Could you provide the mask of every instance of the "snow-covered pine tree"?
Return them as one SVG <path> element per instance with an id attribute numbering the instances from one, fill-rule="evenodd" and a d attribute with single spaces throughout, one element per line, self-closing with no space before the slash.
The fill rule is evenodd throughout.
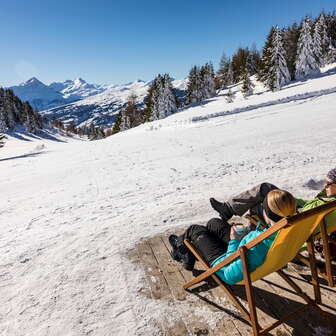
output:
<path id="1" fill-rule="evenodd" d="M 272 36 L 272 43 L 270 51 L 270 61 L 269 76 L 267 80 L 268 87 L 273 91 L 278 90 L 283 86 L 290 81 L 290 76 L 287 65 L 286 61 L 285 52 L 282 41 L 282 36 L 281 32 L 278 27 L 275 27 Z"/>
<path id="2" fill-rule="evenodd" d="M 246 67 L 250 75 L 253 75 L 257 73 L 259 67 L 260 61 L 260 55 L 257 49 L 255 44 L 253 44 L 249 51 L 246 62 Z"/>
<path id="3" fill-rule="evenodd" d="M 126 110 L 126 108 L 124 108 L 123 110 L 122 108 L 121 114 L 120 131 L 124 131 L 129 129 L 131 128 L 131 124 L 129 115 L 127 115 Z"/>
<path id="4" fill-rule="evenodd" d="M 103 128 L 98 126 L 97 128 L 96 126 L 96 136 L 95 140 L 99 140 L 105 138 L 105 133 Z"/>
<path id="5" fill-rule="evenodd" d="M 233 82 L 236 83 L 242 80 L 243 79 L 247 64 L 247 60 L 249 53 L 249 52 L 248 48 L 239 48 L 236 52 L 232 57 L 232 62 L 231 62 L 233 73 Z"/>
<path id="6" fill-rule="evenodd" d="M 285 51 L 286 59 L 287 66 L 291 77 L 291 81 L 295 79 L 295 65 L 297 54 L 297 47 L 298 41 L 300 34 L 300 30 L 296 22 L 292 26 L 287 28 L 283 29 L 283 43 Z"/>
<path id="7" fill-rule="evenodd" d="M 227 94 L 226 97 L 226 102 L 228 103 L 232 103 L 234 100 L 235 96 L 231 89 L 229 89 Z"/>
<path id="8" fill-rule="evenodd" d="M 210 98 L 214 96 L 216 92 L 215 90 L 214 73 L 213 67 L 211 63 L 206 63 L 205 65 L 201 67 L 200 71 L 201 83 L 201 94 L 200 99 L 202 100 Z"/>
<path id="9" fill-rule="evenodd" d="M 316 60 L 319 66 L 324 66 L 325 64 L 325 59 L 328 51 L 329 43 L 329 39 L 327 35 L 327 28 L 325 20 L 325 16 L 324 13 L 321 13 L 314 26 L 313 41 L 313 46 L 314 54 L 316 58 Z"/>
<path id="10" fill-rule="evenodd" d="M 4 95 L 4 109 L 6 113 L 7 117 L 7 125 L 8 129 L 13 130 L 16 125 L 19 121 L 19 117 L 20 109 L 19 104 L 20 106 L 20 101 L 14 94 L 12 90 L 5 90 Z"/>
<path id="11" fill-rule="evenodd" d="M 336 47 L 336 12 L 335 10 L 331 13 L 327 13 L 329 14 L 325 15 L 325 19 L 327 28 L 327 34 L 329 41 L 328 48 L 330 43 L 333 46 L 331 47 Z"/>
<path id="12" fill-rule="evenodd" d="M 154 80 L 149 90 L 149 94 L 146 98 L 146 106 L 145 111 L 147 118 L 151 121 L 161 119 L 166 117 L 176 112 L 178 107 L 178 100 L 174 89 L 172 85 L 172 79 L 168 74 L 162 75 L 159 74 Z"/>
<path id="13" fill-rule="evenodd" d="M 4 89 L 2 88 L 0 88 L 0 131 L 3 132 L 7 131 L 8 130 L 7 123 L 7 117 L 5 112 L 4 95 Z"/>
<path id="14" fill-rule="evenodd" d="M 234 74 L 233 73 L 232 63 L 231 61 L 228 69 L 227 78 L 228 85 L 230 85 L 234 83 L 234 79 L 233 78 Z"/>
<path id="15" fill-rule="evenodd" d="M 27 132 L 35 134 L 37 132 L 38 126 L 34 117 L 34 112 L 32 108 L 28 102 L 24 102 L 23 105 L 23 122 L 27 131 Z"/>
<path id="16" fill-rule="evenodd" d="M 200 68 L 197 66 L 193 66 L 190 71 L 188 77 L 187 89 L 186 98 L 186 105 L 192 104 L 201 101 L 202 97 L 201 96 L 201 87 L 202 87 L 201 83 L 201 79 Z"/>
<path id="17" fill-rule="evenodd" d="M 177 96 L 172 84 L 172 78 L 168 75 L 170 74 L 164 74 L 162 78 L 163 88 L 162 96 L 163 98 L 163 110 L 161 111 L 161 115 L 163 118 L 167 117 L 172 114 L 176 113 L 176 112 L 178 108 L 178 101 Z"/>
<path id="18" fill-rule="evenodd" d="M 112 128 L 112 134 L 116 134 L 116 133 L 120 132 L 121 128 L 120 129 L 121 124 L 122 114 L 123 113 L 119 112 L 115 121 Z"/>
<path id="19" fill-rule="evenodd" d="M 245 99 L 246 98 L 253 94 L 253 89 L 255 85 L 252 82 L 249 76 L 247 69 L 245 69 L 245 71 L 243 75 L 243 82 L 242 86 L 241 91 Z"/>
<path id="20" fill-rule="evenodd" d="M 142 111 L 138 108 L 137 103 L 137 97 L 136 95 L 133 91 L 129 96 L 126 103 L 125 107 L 122 109 L 121 114 L 120 129 L 118 130 L 124 130 L 135 127 L 139 125 L 143 122 L 145 121 L 143 117 Z"/>
<path id="21" fill-rule="evenodd" d="M 302 26 L 300 31 L 300 35 L 297 48 L 296 71 L 296 79 L 302 79 L 306 77 L 311 74 L 315 74 L 320 72 L 318 62 L 317 62 L 314 54 L 313 43 L 311 33 L 311 25 L 310 21 L 307 17 L 302 23 Z"/>
<path id="22" fill-rule="evenodd" d="M 13 130 L 17 124 L 24 124 L 28 132 L 35 133 L 43 128 L 42 117 L 38 113 L 34 112 L 29 103 L 27 102 L 23 102 L 14 94 L 12 90 L 8 89 L 4 89 L 0 88 L 0 130 L 4 131 L 9 130 Z"/>
<path id="23" fill-rule="evenodd" d="M 153 94 L 156 88 L 156 79 L 154 79 L 150 85 L 146 96 L 144 99 L 144 121 L 147 122 L 151 120 L 152 113 L 153 107 Z M 120 119 L 121 121 L 121 117 L 120 115 Z M 119 115 L 118 116 L 119 118 Z"/>
<path id="24" fill-rule="evenodd" d="M 273 40 L 273 36 L 275 33 L 275 27 L 272 27 L 266 39 L 265 46 L 264 44 L 260 65 L 259 70 L 257 74 L 257 76 L 258 80 L 262 82 L 267 86 L 269 86 L 269 75 L 271 67 L 272 58 Z"/>
<path id="25" fill-rule="evenodd" d="M 223 53 L 219 65 L 219 69 L 216 74 L 215 79 L 215 86 L 216 90 L 225 88 L 228 85 L 232 84 L 232 67 L 230 67 L 230 63 L 231 63 L 230 59 L 226 57 L 225 53 Z M 230 68 L 231 69 L 231 73 L 229 73 Z"/>
<path id="26" fill-rule="evenodd" d="M 325 64 L 330 64 L 336 62 L 336 48 L 332 46 L 332 44 L 330 43 L 327 54 L 325 58 Z"/>

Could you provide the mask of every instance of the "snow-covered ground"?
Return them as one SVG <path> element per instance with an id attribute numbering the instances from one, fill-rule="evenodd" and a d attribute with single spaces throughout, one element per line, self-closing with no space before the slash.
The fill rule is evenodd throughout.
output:
<path id="1" fill-rule="evenodd" d="M 266 92 L 259 86 L 256 94 L 245 101 L 238 93 L 234 103 L 226 104 L 224 92 L 214 98 L 165 119 L 143 125 L 100 141 L 86 142 L 59 138 L 64 142 L 33 138 L 22 134 L 24 140 L 10 137 L 0 152 L 0 184 L 1 188 L 0 211 L 0 335 L 156 335 L 151 319 L 173 314 L 172 309 L 164 300 L 153 301 L 142 296 L 139 292 L 145 285 L 142 272 L 129 262 L 125 254 L 141 239 L 196 222 L 204 222 L 215 214 L 207 200 L 212 196 L 224 201 L 231 195 L 263 181 L 269 181 L 303 198 L 310 198 L 316 194 L 315 185 L 320 186 L 327 170 L 336 166 L 334 139 L 336 128 L 336 76 L 331 68 L 324 76 L 293 84 L 277 93 Z"/>

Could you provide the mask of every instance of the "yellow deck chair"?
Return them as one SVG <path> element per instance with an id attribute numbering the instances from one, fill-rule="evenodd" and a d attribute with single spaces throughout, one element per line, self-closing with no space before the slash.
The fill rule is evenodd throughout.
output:
<path id="1" fill-rule="evenodd" d="M 284 218 L 267 230 L 232 254 L 215 266 L 210 268 L 202 257 L 188 240 L 184 240 L 186 245 L 206 269 L 206 271 L 183 285 L 183 288 L 187 290 L 191 287 L 210 277 L 221 287 L 241 312 L 245 319 L 251 324 L 253 331 L 253 335 L 262 335 L 267 333 L 295 315 L 303 310 L 302 307 L 296 311 L 292 312 L 269 326 L 262 328 L 258 322 L 254 298 L 252 283 L 276 271 L 295 291 L 302 298 L 308 303 L 303 307 L 314 306 L 323 314 L 323 312 L 317 304 L 321 302 L 321 296 L 319 284 L 317 277 L 317 272 L 314 253 L 312 235 L 320 224 L 321 228 L 325 216 L 332 211 L 336 210 L 336 201 L 334 201 L 288 218 Z M 306 241 L 309 255 L 309 259 L 312 275 L 312 284 L 314 288 L 315 299 L 310 298 L 290 277 L 283 272 L 282 268 L 296 256 Z M 231 290 L 230 286 L 225 283 L 214 273 L 237 258 L 241 258 L 243 269 L 243 280 L 236 285 L 244 285 L 249 308 L 248 312 Z M 276 237 L 266 257 L 265 262 L 252 273 L 248 271 L 247 251 L 276 232 Z"/>
<path id="2" fill-rule="evenodd" d="M 313 234 L 312 237 L 314 241 L 321 238 L 322 242 L 323 249 L 325 262 L 324 263 L 324 269 L 318 267 L 317 270 L 318 274 L 327 281 L 329 287 L 334 287 L 336 284 L 336 279 L 333 268 L 332 263 L 332 257 L 330 249 L 330 241 L 328 235 L 336 231 L 336 222 L 331 222 L 327 223 L 328 219 L 326 216 L 320 226 L 319 225 Z M 305 257 L 300 253 L 296 256 L 299 260 L 308 266 L 310 266 L 309 258 Z M 258 217 L 256 216 L 247 215 L 244 217 L 249 220 L 251 224 L 256 225 L 258 221 Z"/>
<path id="3" fill-rule="evenodd" d="M 324 218 L 321 224 L 313 234 L 313 239 L 315 240 L 321 237 L 322 241 L 323 249 L 325 260 L 325 270 L 318 269 L 318 273 L 327 281 L 330 287 L 335 287 L 335 278 L 333 270 L 332 262 L 332 258 L 330 248 L 330 244 L 328 235 L 336 231 L 336 222 L 327 224 L 327 218 Z M 308 258 L 303 258 L 307 261 Z"/>

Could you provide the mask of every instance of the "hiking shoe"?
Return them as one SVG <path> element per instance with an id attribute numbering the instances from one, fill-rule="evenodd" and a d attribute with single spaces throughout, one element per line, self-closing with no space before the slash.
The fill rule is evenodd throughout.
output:
<path id="1" fill-rule="evenodd" d="M 210 198 L 210 203 L 213 209 L 217 211 L 222 219 L 224 221 L 228 221 L 233 215 L 234 214 L 232 209 L 230 205 L 226 202 L 222 203 L 213 198 Z"/>
<path id="2" fill-rule="evenodd" d="M 176 235 L 170 235 L 168 239 L 171 246 L 172 246 L 172 251 L 171 249 L 170 254 L 173 259 L 174 260 L 178 262 L 182 262 L 183 253 L 181 253 L 180 248 L 181 243 Z"/>
<path id="3" fill-rule="evenodd" d="M 192 271 L 194 267 L 196 260 L 194 256 L 181 241 L 178 236 L 174 235 L 170 235 L 168 239 L 170 244 L 172 247 L 172 251 L 170 251 L 170 254 L 173 259 L 174 260 L 182 263 L 182 267 L 189 271 Z"/>
<path id="4" fill-rule="evenodd" d="M 188 250 L 185 254 L 182 255 L 182 267 L 187 270 L 190 271 L 192 271 L 194 268 L 196 260 L 195 256 Z"/>

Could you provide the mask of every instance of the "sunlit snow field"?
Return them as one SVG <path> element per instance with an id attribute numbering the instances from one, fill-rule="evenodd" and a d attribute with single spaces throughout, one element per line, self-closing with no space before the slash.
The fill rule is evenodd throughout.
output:
<path id="1" fill-rule="evenodd" d="M 313 197 L 317 192 L 313 185 L 320 186 L 326 172 L 336 166 L 336 75 L 334 65 L 325 69 L 322 76 L 302 82 L 296 82 L 276 93 L 267 92 L 260 86 L 256 87 L 255 94 L 246 100 L 237 92 L 235 103 L 226 103 L 224 90 L 214 98 L 180 112 L 166 119 L 146 124 L 103 140 L 90 142 L 60 137 L 58 142 L 21 135 L 25 140 L 9 137 L 4 148 L 0 149 L 0 256 L 0 335 L 83 335 L 92 333 L 96 335 L 155 335 L 155 329 L 150 320 L 165 314 L 174 314 L 164 301 L 152 301 L 139 294 L 139 290 L 145 285 L 142 272 L 127 260 L 126 252 L 142 239 L 196 222 L 201 223 L 215 215 L 209 204 L 209 196 L 224 200 L 231 195 L 263 181 L 269 181 L 303 198 Z"/>

